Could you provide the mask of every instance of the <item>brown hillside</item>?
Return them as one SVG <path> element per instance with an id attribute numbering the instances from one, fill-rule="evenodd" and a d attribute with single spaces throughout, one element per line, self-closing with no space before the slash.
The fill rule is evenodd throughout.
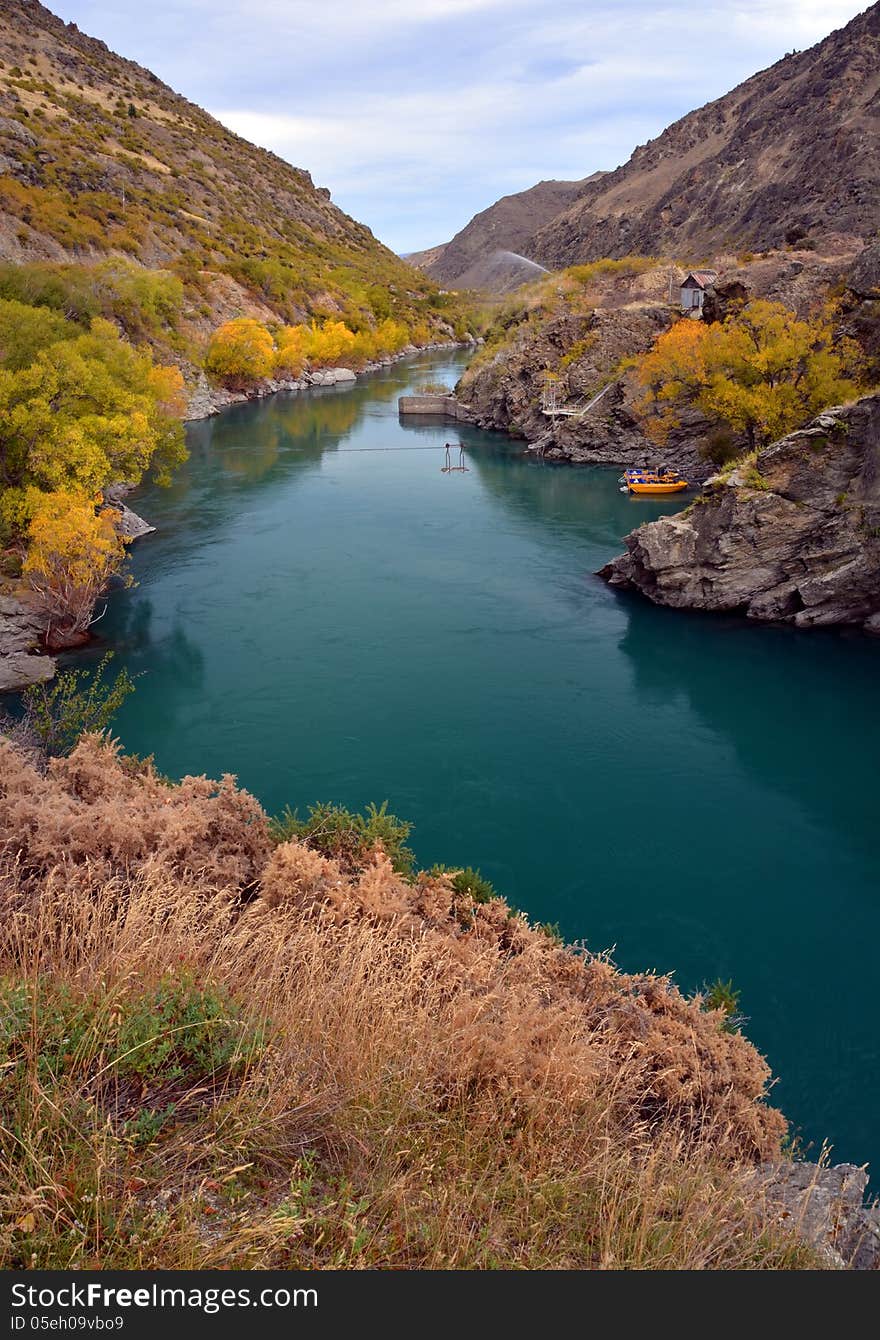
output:
<path id="1" fill-rule="evenodd" d="M 379 285 L 390 292 L 395 314 L 412 317 L 433 287 L 330 201 L 328 191 L 315 187 L 309 173 L 238 137 L 142 67 L 111 52 L 106 45 L 57 18 L 35 0 L 0 0 L 0 261 L 90 261 L 112 252 L 128 255 L 147 266 L 176 268 L 186 279 L 206 270 L 226 273 L 252 297 L 287 315 L 360 309 L 370 317 L 370 286 Z"/>
<path id="2" fill-rule="evenodd" d="M 533 234 L 571 204 L 584 189 L 586 182 L 543 181 L 524 191 L 505 196 L 478 214 L 446 244 L 408 257 L 410 263 L 417 265 L 441 283 L 475 287 L 488 278 L 490 282 L 482 286 L 495 288 L 491 275 L 483 276 L 479 270 L 495 252 L 523 253 L 531 259 L 528 244 Z M 589 181 L 602 175 L 595 174 Z M 526 274 L 519 279 L 532 277 Z"/>
<path id="3" fill-rule="evenodd" d="M 528 253 L 550 269 L 600 257 L 639 253 L 698 259 L 726 247 L 771 248 L 792 240 L 843 232 L 867 239 L 880 227 L 880 5 L 876 4 L 809 50 L 787 56 L 724 96 L 676 122 L 659 137 L 636 150 L 624 166 L 585 187 L 571 207 L 538 230 L 526 245 Z"/>

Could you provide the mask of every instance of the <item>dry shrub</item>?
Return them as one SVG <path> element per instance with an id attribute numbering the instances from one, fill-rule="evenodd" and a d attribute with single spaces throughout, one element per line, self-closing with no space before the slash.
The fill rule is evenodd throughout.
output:
<path id="1" fill-rule="evenodd" d="M 0 739 L 0 841 L 13 851 L 27 877 L 25 887 L 39 888 L 43 878 L 56 867 L 62 866 L 68 879 L 92 882 L 129 872 L 151 856 L 159 859 L 176 875 L 194 872 L 205 881 L 240 890 L 253 884 L 270 852 L 267 820 L 257 802 L 227 775 L 219 782 L 190 776 L 172 787 L 148 764 L 135 764 L 121 757 L 117 748 L 95 736 L 85 736 L 68 757 L 49 760 L 46 774 L 37 779 L 33 769 L 11 744 Z"/>
<path id="2" fill-rule="evenodd" d="M 785 1121 L 764 1103 L 768 1069 L 752 1046 L 659 977 L 621 975 L 608 962 L 564 949 L 498 900 L 479 906 L 454 891 L 450 876 L 400 878 L 380 848 L 353 874 L 294 841 L 269 851 L 260 809 L 230 782 L 163 785 L 148 768 L 129 770 L 112 747 L 90 739 L 44 778 L 7 748 L 0 755 L 0 975 L 124 1015 L 133 994 L 179 972 L 228 994 L 264 1043 L 206 1107 L 190 1101 L 169 1129 L 137 1150 L 83 1113 L 95 1091 L 96 1057 L 80 1055 L 72 1072 L 39 1082 L 36 1060 L 18 1100 L 24 1138 L 3 1147 L 6 1222 L 26 1225 L 0 1239 L 0 1259 L 15 1265 L 29 1250 L 39 1265 L 229 1265 L 423 1267 L 773 1267 L 803 1264 L 804 1250 L 765 1224 L 750 1164 L 778 1154 Z M 93 1174 L 78 1176 L 93 1200 L 77 1199 L 70 1170 L 72 1146 Z M 243 901 L 239 890 L 259 873 L 262 896 Z M 94 1195 L 102 1200 L 101 1233 L 95 1228 Z M 77 1136 L 58 1115 L 76 1111 Z M 105 1045 L 100 1066 L 117 1064 Z"/>

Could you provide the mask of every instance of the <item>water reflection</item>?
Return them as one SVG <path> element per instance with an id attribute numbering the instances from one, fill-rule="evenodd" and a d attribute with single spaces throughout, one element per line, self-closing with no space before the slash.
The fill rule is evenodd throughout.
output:
<path id="1" fill-rule="evenodd" d="M 629 661 L 637 696 L 646 709 L 665 707 L 681 696 L 703 722 L 731 743 L 740 762 L 759 785 L 770 785 L 808 811 L 817 822 L 860 846 L 871 859 L 880 858 L 880 827 L 874 821 L 875 799 L 871 788 L 866 788 L 859 760 L 880 755 L 880 714 L 865 709 L 873 700 L 880 648 L 860 634 L 759 627 L 737 618 L 658 609 L 634 595 L 622 594 L 615 597 L 627 614 L 626 631 L 618 646 Z M 846 692 L 837 689 L 842 646 L 846 647 Z M 821 747 L 822 766 L 816 767 L 816 747 Z"/>

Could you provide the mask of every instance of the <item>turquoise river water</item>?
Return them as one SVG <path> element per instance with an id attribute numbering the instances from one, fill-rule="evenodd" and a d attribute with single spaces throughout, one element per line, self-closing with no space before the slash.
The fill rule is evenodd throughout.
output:
<path id="1" fill-rule="evenodd" d="M 877 642 L 844 633 L 805 633 L 665 610 L 611 590 L 594 575 L 636 523 L 676 508 L 620 495 L 614 469 L 554 467 L 524 458 L 520 444 L 470 428 L 398 422 L 397 396 L 427 380 L 453 383 L 465 361 L 460 355 L 433 355 L 400 364 L 350 386 L 244 405 L 189 430 L 190 460 L 169 490 L 143 489 L 134 503 L 159 529 L 132 554 L 137 588 L 117 594 L 98 630 L 133 672 L 145 672 L 117 724 L 123 742 L 170 774 L 235 772 L 272 812 L 326 798 L 358 809 L 374 798 L 413 822 L 418 860 L 477 865 L 514 903 L 630 969 L 671 971 L 686 991 L 721 976 L 740 987 L 748 1032 L 780 1076 L 774 1095 L 807 1143 L 833 1142 L 835 1158 L 880 1163 L 876 958 L 880 931 L 876 770 L 880 741 Z M 468 472 L 442 473 L 445 440 L 466 444 Z"/>

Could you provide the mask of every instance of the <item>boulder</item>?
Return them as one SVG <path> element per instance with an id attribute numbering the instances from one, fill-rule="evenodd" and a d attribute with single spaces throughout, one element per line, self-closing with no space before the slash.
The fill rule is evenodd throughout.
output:
<path id="1" fill-rule="evenodd" d="M 307 381 L 313 386 L 331 386 L 341 383 L 352 382 L 356 380 L 356 374 L 351 369 L 341 368 L 334 368 L 322 369 L 306 374 Z"/>
<path id="2" fill-rule="evenodd" d="M 125 505 L 118 507 L 121 515 L 117 528 L 120 534 L 131 542 L 148 534 L 155 533 L 156 528 L 150 524 Z"/>
<path id="3" fill-rule="evenodd" d="M 0 117 L 0 135 L 4 135 L 29 148 L 36 146 L 38 142 L 36 135 L 20 122 L 12 118 Z"/>
<path id="4" fill-rule="evenodd" d="M 823 1166 L 803 1161 L 794 1161 L 765 1167 L 760 1171 L 765 1184 L 768 1207 L 777 1222 L 790 1228 L 819 1251 L 829 1265 L 836 1268 L 873 1269 L 880 1267 L 880 1209 L 864 1203 L 868 1177 L 866 1168 L 850 1164 Z"/>
<path id="5" fill-rule="evenodd" d="M 16 692 L 32 684 L 51 679 L 56 671 L 53 658 L 33 653 L 41 642 L 45 631 L 45 619 L 37 605 L 8 594 L 0 594 L 0 693 Z"/>
<path id="6" fill-rule="evenodd" d="M 56 662 L 52 657 L 20 653 L 9 656 L 0 654 L 0 693 L 19 692 L 35 684 L 52 679 L 56 672 Z"/>
<path id="7" fill-rule="evenodd" d="M 852 292 L 862 298 L 880 297 L 880 241 L 865 248 L 857 257 L 847 277 L 847 283 Z"/>

